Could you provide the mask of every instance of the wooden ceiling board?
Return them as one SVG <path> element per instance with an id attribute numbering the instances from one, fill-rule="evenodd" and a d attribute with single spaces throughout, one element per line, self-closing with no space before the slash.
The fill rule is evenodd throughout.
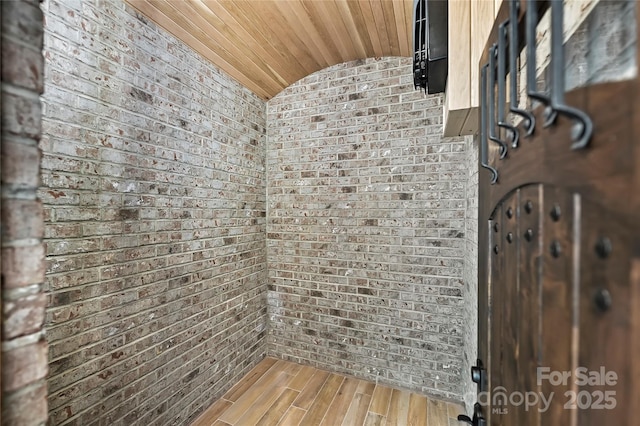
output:
<path id="1" fill-rule="evenodd" d="M 381 1 L 383 8 L 383 12 L 392 55 L 399 56 L 400 52 L 398 36 L 394 10 L 392 2 L 385 1 Z"/>
<path id="2" fill-rule="evenodd" d="M 179 3 L 173 2 L 161 2 L 165 5 L 168 5 L 173 17 L 178 20 L 181 25 L 191 24 L 191 32 L 196 36 L 208 47 L 213 50 L 215 49 L 229 64 L 237 68 L 248 64 L 254 67 L 254 80 L 268 91 L 278 90 L 282 85 L 269 69 L 265 67 L 265 63 L 253 52 L 236 43 L 226 43 L 221 46 L 216 41 L 225 38 L 217 29 L 206 20 L 201 10 L 192 7 L 193 2 L 188 1 L 184 1 Z M 239 60 L 245 56 L 244 61 Z M 157 0 L 153 1 L 157 4 Z"/>
<path id="3" fill-rule="evenodd" d="M 387 56 L 411 56 L 413 0 L 125 0 L 133 7 L 202 55 L 239 82 L 266 101 L 291 84 L 312 73 L 326 67 L 350 60 Z"/>
<path id="4" fill-rule="evenodd" d="M 393 0 L 393 14 L 396 19 L 396 26 L 398 33 L 398 39 L 400 51 L 400 56 L 413 56 L 412 50 L 410 47 L 414 41 L 408 35 L 411 34 L 413 26 L 413 14 L 407 17 L 407 11 L 404 7 L 403 1 Z"/>
<path id="5" fill-rule="evenodd" d="M 322 1 L 306 1 L 302 0 L 299 3 L 306 12 L 311 20 L 313 25 L 320 31 L 323 37 L 321 41 L 336 52 L 338 60 L 336 63 L 344 62 L 344 58 L 349 56 L 349 48 L 347 45 L 348 40 L 346 40 L 342 37 L 337 36 L 332 19 L 326 19 L 327 13 Z"/>
<path id="6" fill-rule="evenodd" d="M 188 30 L 172 21 L 161 11 L 149 2 L 142 0 L 136 0 L 136 9 L 141 13 L 169 32 L 183 42 L 224 71 L 243 85 L 253 91 L 259 96 L 266 99 L 270 96 L 269 92 L 257 86 L 251 78 L 241 73 L 237 72 L 233 66 L 227 62 L 213 50 L 208 47 Z"/>
<path id="7" fill-rule="evenodd" d="M 246 26 L 251 26 L 260 23 L 258 28 L 261 35 L 266 42 L 272 44 L 280 51 L 286 54 L 288 60 L 283 63 L 292 63 L 294 70 L 300 69 L 306 74 L 311 73 L 320 66 L 313 57 L 313 56 L 300 40 L 296 33 L 290 30 L 288 24 L 279 13 L 272 13 L 276 8 L 270 3 L 260 1 L 250 2 L 252 3 L 239 1 L 234 3 L 238 4 L 244 12 L 247 19 Z"/>
<path id="8" fill-rule="evenodd" d="M 372 8 L 369 0 L 359 0 L 357 5 L 359 5 L 364 18 L 365 22 L 369 23 L 373 22 L 374 25 L 366 25 L 367 31 L 369 33 L 369 37 L 372 43 L 375 55 L 375 57 L 383 57 L 383 50 L 382 45 L 378 31 L 378 27 L 376 27 Z"/>
<path id="9" fill-rule="evenodd" d="M 353 23 L 354 27 L 357 32 L 360 42 L 363 46 L 365 54 L 368 52 L 374 52 L 373 42 L 371 39 L 367 30 L 366 20 L 363 14 L 361 7 L 357 1 L 349 1 L 345 2 L 337 2 L 344 7 L 345 3 L 348 8 L 348 12 L 342 12 L 345 14 L 349 14 Z"/>
<path id="10" fill-rule="evenodd" d="M 286 79 L 276 72 L 264 61 L 260 58 L 270 55 L 267 51 L 263 49 L 261 44 L 255 43 L 250 43 L 253 39 L 247 35 L 242 26 L 238 25 L 231 27 L 201 0 L 189 0 L 187 3 L 193 12 L 199 15 L 207 22 L 213 36 L 214 40 L 226 39 L 229 45 L 235 46 L 234 52 L 239 58 L 246 54 L 248 60 L 257 67 L 261 67 L 265 73 L 277 83 L 279 87 L 286 87 L 287 83 Z"/>
<path id="11" fill-rule="evenodd" d="M 281 63 L 288 63 L 291 71 L 293 75 L 298 74 L 303 67 L 301 60 L 291 53 L 287 45 L 280 41 L 271 28 L 278 25 L 274 23 L 266 23 L 250 8 L 248 3 L 244 1 L 226 1 L 210 0 L 210 2 L 219 2 L 234 18 L 237 23 L 248 31 L 251 38 L 257 43 L 269 50 L 270 56 L 262 60 L 268 63 L 276 70 L 284 71 Z M 245 68 L 244 71 L 250 74 L 250 68 Z"/>
<path id="12" fill-rule="evenodd" d="M 277 1 L 273 3 L 279 12 L 286 20 L 289 33 L 294 33 L 300 40 L 304 46 L 314 58 L 317 63 L 323 68 L 333 61 L 331 53 L 324 43 L 320 42 L 316 42 L 316 40 L 322 40 L 322 38 L 305 13 L 300 13 L 299 8 L 292 6 L 293 1 Z"/>
<path id="13" fill-rule="evenodd" d="M 365 56 L 364 48 L 361 43 L 356 30 L 352 31 L 349 27 L 349 20 L 353 21 L 350 15 L 348 6 L 343 2 L 344 10 L 333 0 L 321 1 L 314 3 L 321 6 L 321 12 L 322 16 L 331 16 L 335 17 L 329 21 L 334 30 L 338 40 L 343 42 L 347 47 L 347 55 L 342 57 L 342 62 Z M 342 12 L 346 12 L 347 16 Z"/>
<path id="14" fill-rule="evenodd" d="M 239 45 L 243 45 L 245 50 L 255 52 L 260 58 L 271 57 L 281 55 L 272 45 L 265 43 L 259 43 L 249 32 L 244 25 L 237 21 L 234 15 L 229 12 L 218 0 L 192 0 L 198 1 L 205 5 L 212 13 L 212 18 L 217 18 L 214 24 L 217 28 L 226 30 L 225 33 L 229 43 L 235 43 Z M 288 86 L 290 81 L 294 74 L 290 68 L 277 69 L 270 66 L 269 62 L 263 61 L 268 68 L 272 71 L 282 85 L 283 88 Z"/>
<path id="15" fill-rule="evenodd" d="M 387 30 L 385 16 L 385 11 L 382 5 L 382 2 L 378 0 L 371 0 L 370 3 L 372 9 L 374 21 L 373 21 L 375 26 L 378 30 L 378 34 L 380 38 L 381 46 L 383 52 L 388 51 L 390 55 L 394 55 L 390 48 L 391 44 L 389 39 L 389 35 Z"/>

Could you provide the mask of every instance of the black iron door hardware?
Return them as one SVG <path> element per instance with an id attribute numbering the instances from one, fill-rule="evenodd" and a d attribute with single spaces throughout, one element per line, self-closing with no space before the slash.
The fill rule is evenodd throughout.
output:
<path id="1" fill-rule="evenodd" d="M 482 412 L 482 406 L 478 403 L 474 403 L 474 413 L 472 418 L 466 415 L 458 415 L 457 419 L 458 421 L 467 423 L 473 426 L 486 426 L 486 421 L 484 416 Z"/>
<path id="2" fill-rule="evenodd" d="M 485 64 L 481 69 L 480 96 L 480 113 L 481 117 L 480 130 L 480 162 L 482 167 L 488 170 L 492 173 L 491 184 L 495 184 L 498 178 L 498 174 L 497 170 L 488 164 L 487 129 L 487 110 L 486 103 L 487 81 L 487 69 L 489 65 Z"/>
<path id="3" fill-rule="evenodd" d="M 551 103 L 545 111 L 546 125 L 550 125 L 554 123 L 558 113 L 566 115 L 575 121 L 571 131 L 572 143 L 572 149 L 581 149 L 587 146 L 591 138 L 593 131 L 593 124 L 589 116 L 581 110 L 569 106 L 564 103 L 565 80 L 564 39 L 563 31 L 564 5 L 562 0 L 551 0 Z"/>
<path id="4" fill-rule="evenodd" d="M 507 132 L 511 135 L 512 145 L 513 149 L 518 147 L 519 133 L 518 129 L 506 121 L 506 114 L 505 110 L 506 98 L 506 75 L 507 25 L 510 25 L 508 20 L 499 25 L 498 36 L 498 72 L 497 76 L 498 84 L 498 126 L 507 130 Z"/>
<path id="5" fill-rule="evenodd" d="M 540 102 L 546 106 L 550 105 L 551 101 L 547 96 L 542 93 L 537 91 L 536 76 L 536 30 L 538 21 L 537 0 L 527 0 L 526 18 L 525 25 L 527 64 L 526 68 L 527 96 L 532 100 Z"/>
<path id="6" fill-rule="evenodd" d="M 509 47 L 510 92 L 510 112 L 523 118 L 523 126 L 526 128 L 525 137 L 533 135 L 535 127 L 535 117 L 529 112 L 518 108 L 518 74 L 519 70 L 518 63 L 519 45 L 518 24 L 519 0 L 511 0 L 510 4 Z"/>
<path id="7" fill-rule="evenodd" d="M 487 378 L 487 373 L 485 368 L 481 359 L 477 359 L 476 365 L 471 368 L 471 373 L 472 381 L 478 385 L 478 392 L 482 392 L 486 390 Z"/>
<path id="8" fill-rule="evenodd" d="M 496 71 L 496 62 L 497 44 L 494 43 L 489 52 L 489 87 L 488 85 L 489 93 L 489 104 L 488 108 L 489 116 L 489 139 L 500 146 L 500 159 L 504 159 L 507 153 L 507 144 L 496 135 L 496 125 L 495 106 L 496 102 L 495 97 Z"/>

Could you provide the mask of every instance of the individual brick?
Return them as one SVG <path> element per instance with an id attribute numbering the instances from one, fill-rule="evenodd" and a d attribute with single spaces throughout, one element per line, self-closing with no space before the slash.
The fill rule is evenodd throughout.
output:
<path id="1" fill-rule="evenodd" d="M 41 136 L 41 103 L 35 94 L 33 97 L 23 97 L 14 93 L 10 93 L 5 91 L 2 95 L 2 126 L 3 132 L 22 137 L 37 139 Z"/>
<path id="2" fill-rule="evenodd" d="M 8 289 L 28 286 L 42 283 L 44 280 L 46 265 L 44 261 L 44 246 L 40 244 L 29 246 L 7 247 L 2 247 L 2 259 L 3 287 Z"/>
<path id="3" fill-rule="evenodd" d="M 37 93 L 42 93 L 44 89 L 44 60 L 41 51 L 21 44 L 11 43 L 6 43 L 2 50 L 2 62 L 1 69 L 2 81 L 13 85 L 32 90 Z"/>
<path id="4" fill-rule="evenodd" d="M 47 303 L 47 299 L 43 292 L 26 296 L 13 300 L 4 299 L 3 314 L 3 335 L 5 339 L 9 339 L 38 332 L 43 326 L 45 314 L 45 310 Z"/>
<path id="5" fill-rule="evenodd" d="M 13 142 L 9 138 L 2 140 L 1 155 L 1 171 L 3 184 L 19 188 L 25 188 L 33 190 L 39 186 L 40 180 L 39 172 L 40 170 L 40 154 L 38 148 L 35 143 L 29 144 Z"/>
<path id="6" fill-rule="evenodd" d="M 47 343 L 44 338 L 37 342 L 5 350 L 3 350 L 2 357 L 3 362 L 2 377 L 2 382 L 3 390 L 9 392 L 16 391 L 41 379 L 46 377 L 48 370 Z"/>
<path id="7" fill-rule="evenodd" d="M 1 210 L 1 222 L 3 239 L 6 244 L 12 244 L 10 242 L 27 239 L 41 239 L 44 233 L 43 212 L 43 207 L 40 201 L 36 200 L 5 199 L 2 203 Z"/>
<path id="8" fill-rule="evenodd" d="M 42 49 L 43 39 L 43 15 L 38 0 L 32 1 L 18 1 L 4 2 L 0 3 L 2 10 L 2 32 L 5 37 L 9 37 L 31 47 L 35 51 Z"/>
<path id="9" fill-rule="evenodd" d="M 44 424 L 48 418 L 47 393 L 47 388 L 46 381 L 42 380 L 37 383 L 15 392 L 9 392 L 3 393 L 2 416 L 2 424 L 8 426 L 30 426 Z"/>

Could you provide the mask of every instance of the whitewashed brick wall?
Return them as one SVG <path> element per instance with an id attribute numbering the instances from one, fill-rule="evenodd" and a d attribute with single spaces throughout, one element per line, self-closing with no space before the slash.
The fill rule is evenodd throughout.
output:
<path id="1" fill-rule="evenodd" d="M 410 58 L 383 58 L 339 64 L 306 77 L 268 102 L 267 132 L 268 206 L 267 233 L 269 281 L 269 354 L 274 356 L 438 396 L 460 399 L 464 346 L 463 259 L 467 245 L 465 238 L 466 188 L 468 177 L 467 144 L 463 138 L 442 139 L 442 95 L 427 95 L 413 89 Z"/>
<path id="2" fill-rule="evenodd" d="M 118 0 L 85 1 L 47 0 L 43 6 L 45 17 L 45 83 L 42 152 L 42 187 L 39 194 L 45 205 L 45 234 L 48 266 L 46 286 L 49 298 L 46 325 L 50 361 L 49 402 L 51 424 L 167 425 L 186 424 L 251 369 L 266 353 L 265 103 L 177 40 Z"/>
<path id="3" fill-rule="evenodd" d="M 478 176 L 478 141 L 468 135 L 465 139 L 467 147 L 465 162 L 467 170 L 466 218 L 464 266 L 463 276 L 464 280 L 463 298 L 464 302 L 464 358 L 462 374 L 462 396 L 469 414 L 473 412 L 473 405 L 477 400 L 477 385 L 471 381 L 470 369 L 476 364 L 477 357 L 478 325 Z M 482 169 L 483 173 L 488 171 Z"/>

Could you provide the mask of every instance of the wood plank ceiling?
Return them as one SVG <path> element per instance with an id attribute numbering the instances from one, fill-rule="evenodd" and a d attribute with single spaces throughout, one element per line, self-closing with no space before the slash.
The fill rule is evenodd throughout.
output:
<path id="1" fill-rule="evenodd" d="M 263 99 L 268 100 L 296 81 L 323 68 L 350 60 L 388 56 L 411 56 L 413 8 L 413 0 L 127 0 L 129 4 L 195 50 Z"/>

